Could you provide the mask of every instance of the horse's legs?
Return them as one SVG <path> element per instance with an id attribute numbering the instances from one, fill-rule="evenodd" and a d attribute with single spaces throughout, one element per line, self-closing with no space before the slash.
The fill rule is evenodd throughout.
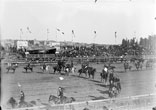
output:
<path id="1" fill-rule="evenodd" d="M 15 69 L 13 69 L 13 73 L 15 73 Z"/>
<path id="2" fill-rule="evenodd" d="M 81 71 L 79 74 L 80 77 L 81 73 Z"/>
<path id="3" fill-rule="evenodd" d="M 94 78 L 94 73 L 92 76 L 93 80 Z"/>
<path id="4" fill-rule="evenodd" d="M 9 71 L 9 69 L 7 69 L 7 74 Z"/>

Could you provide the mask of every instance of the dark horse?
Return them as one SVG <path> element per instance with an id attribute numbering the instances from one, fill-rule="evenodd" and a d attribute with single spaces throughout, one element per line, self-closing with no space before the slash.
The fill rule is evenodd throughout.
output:
<path id="1" fill-rule="evenodd" d="M 108 77 L 108 72 L 106 72 L 103 68 L 102 73 L 100 73 L 101 78 L 101 82 L 103 82 L 104 79 L 106 85 Z"/>
<path id="2" fill-rule="evenodd" d="M 7 105 L 8 106 L 12 108 L 15 108 L 19 107 L 17 108 L 26 107 L 34 107 L 32 106 L 36 105 L 36 101 L 34 101 L 26 102 L 24 101 L 17 103 L 17 101 L 12 97 L 8 100 Z"/>
<path id="3" fill-rule="evenodd" d="M 54 104 L 60 104 L 60 102 L 59 98 L 53 95 L 50 95 L 49 98 L 48 102 Z"/>
<path id="4" fill-rule="evenodd" d="M 54 73 L 54 75 L 57 70 L 60 74 L 61 72 L 62 67 L 58 65 L 57 65 L 53 67 Z"/>
<path id="5" fill-rule="evenodd" d="M 132 67 L 128 65 L 130 64 L 127 62 L 124 63 L 124 67 L 125 73 L 127 69 L 131 70 Z"/>
<path id="6" fill-rule="evenodd" d="M 83 73 L 87 76 L 88 69 L 86 68 L 82 68 L 78 70 L 79 76 Z"/>
<path id="7" fill-rule="evenodd" d="M 153 66 L 153 61 L 151 60 L 147 60 L 146 65 L 146 69 L 154 67 Z"/>
<path id="8" fill-rule="evenodd" d="M 18 104 L 16 100 L 12 97 L 8 100 L 7 105 L 8 106 L 12 108 L 18 107 L 17 106 Z"/>
<path id="9" fill-rule="evenodd" d="M 55 104 L 62 104 L 63 102 L 63 104 L 67 103 L 71 103 L 77 100 L 74 99 L 76 98 L 70 97 L 63 96 L 60 100 L 58 97 L 57 97 L 53 95 L 50 95 L 49 98 L 48 102 Z"/>
<path id="10" fill-rule="evenodd" d="M 24 68 L 26 72 L 26 74 L 29 69 L 32 73 L 33 71 L 33 66 L 28 66 L 24 67 Z"/>
<path id="11" fill-rule="evenodd" d="M 143 62 L 138 60 L 135 62 L 135 66 L 138 71 L 140 67 L 141 71 L 142 70 Z"/>
<path id="12" fill-rule="evenodd" d="M 91 75 L 93 80 L 94 78 L 94 74 L 95 76 L 96 69 L 92 67 L 89 67 L 87 68 L 88 70 L 89 79 Z"/>

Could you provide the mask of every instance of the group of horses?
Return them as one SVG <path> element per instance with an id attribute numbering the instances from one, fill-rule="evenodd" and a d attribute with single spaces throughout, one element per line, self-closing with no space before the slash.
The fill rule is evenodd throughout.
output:
<path id="1" fill-rule="evenodd" d="M 92 79 L 94 79 L 95 71 L 96 73 L 96 68 L 91 67 L 87 64 L 82 64 L 81 69 L 78 70 L 79 76 L 83 75 L 81 74 L 84 73 L 87 78 L 88 75 L 89 79 L 92 75 Z"/>
<path id="2" fill-rule="evenodd" d="M 108 71 L 106 72 L 103 68 L 102 70 L 101 74 L 100 72 L 101 82 L 104 82 L 104 84 L 109 86 L 109 97 L 113 97 L 118 95 L 121 90 L 120 79 L 118 77 L 114 76 L 114 72 L 115 66 L 108 65 L 107 67 Z M 81 69 L 78 70 L 79 76 L 83 75 L 81 74 L 84 73 L 87 78 L 87 75 L 89 79 L 92 75 L 92 79 L 94 79 L 96 70 L 97 69 L 90 66 L 87 64 L 82 64 Z"/>
<path id="3" fill-rule="evenodd" d="M 101 78 L 101 82 L 105 82 L 103 83 L 107 86 L 109 86 L 109 88 L 108 93 L 110 94 L 108 94 L 110 98 L 115 97 L 120 93 L 121 89 L 120 79 L 116 76 L 114 74 L 114 70 L 109 69 L 111 68 L 106 67 L 105 68 L 107 68 L 107 72 L 104 68 L 102 71 L 100 74 Z"/>
<path id="4" fill-rule="evenodd" d="M 73 65 L 69 63 L 68 64 L 64 61 L 58 61 L 58 63 L 54 66 L 52 66 L 45 64 L 45 63 L 40 66 L 40 68 L 42 71 L 43 72 L 51 70 L 50 69 L 51 66 L 53 68 L 54 75 L 56 72 L 61 73 L 61 71 L 64 71 L 68 76 L 69 74 L 69 72 L 74 71 L 75 71 L 76 68 L 73 68 Z M 16 63 L 17 64 L 12 64 L 7 66 L 6 69 L 7 69 L 7 73 L 12 70 L 14 74 L 17 68 L 18 68 L 18 64 Z M 27 65 L 22 68 L 24 69 L 27 74 L 28 70 L 30 70 L 30 72 L 33 72 L 33 68 L 35 67 L 33 64 L 29 63 Z"/>
<path id="5" fill-rule="evenodd" d="M 148 69 L 149 68 L 152 69 L 154 62 L 152 59 L 146 60 L 146 61 L 144 59 L 132 59 L 130 61 L 126 61 L 124 62 L 124 69 L 126 73 L 127 70 L 131 70 L 132 69 L 132 65 L 134 65 L 136 69 L 136 70 L 142 70 L 143 69 L 144 64 L 146 69 Z M 133 64 L 131 65 L 131 64 Z"/>
<path id="6" fill-rule="evenodd" d="M 16 98 L 10 97 L 10 98 L 7 102 L 7 108 L 12 108 L 10 109 L 17 108 L 30 107 L 37 106 L 37 103 L 44 105 L 50 105 L 48 106 L 56 104 L 62 104 L 71 103 L 77 100 L 74 99 L 76 98 L 63 96 L 61 99 L 61 101 L 57 96 L 51 95 L 50 94 L 48 101 L 48 103 L 42 103 L 40 99 L 35 100 L 37 101 L 32 100 L 34 101 L 25 102 L 27 101 L 22 101 L 20 102 L 15 99 Z"/>

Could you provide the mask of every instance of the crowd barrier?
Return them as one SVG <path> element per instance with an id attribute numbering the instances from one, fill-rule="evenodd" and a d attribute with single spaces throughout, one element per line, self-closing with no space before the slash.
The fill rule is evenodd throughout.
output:
<path id="1" fill-rule="evenodd" d="M 144 94 L 146 95 L 130 96 L 131 97 L 117 98 L 107 99 L 99 100 L 95 100 L 80 102 L 71 103 L 67 104 L 51 105 L 38 106 L 26 108 L 12 109 L 15 110 L 47 110 L 84 110 L 84 108 L 88 108 L 88 110 L 152 110 L 153 107 L 156 107 L 156 94 Z M 6 109 L 4 110 L 8 110 L 10 109 Z"/>

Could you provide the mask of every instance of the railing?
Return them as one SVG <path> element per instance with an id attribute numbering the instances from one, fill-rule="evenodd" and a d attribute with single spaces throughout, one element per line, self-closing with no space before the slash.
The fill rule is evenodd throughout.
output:
<path id="1" fill-rule="evenodd" d="M 156 94 L 144 94 L 146 95 L 130 96 L 132 97 L 117 98 L 107 99 L 99 100 L 95 100 L 80 102 L 71 103 L 67 104 L 51 105 L 38 106 L 32 107 L 23 108 L 13 109 L 14 110 L 24 110 L 29 109 L 38 110 L 42 109 L 43 110 L 47 109 L 54 110 L 83 110 L 84 108 L 88 108 L 90 110 L 152 110 L 152 108 L 156 106 Z M 8 109 L 7 109 L 5 110 L 10 110 Z"/>

